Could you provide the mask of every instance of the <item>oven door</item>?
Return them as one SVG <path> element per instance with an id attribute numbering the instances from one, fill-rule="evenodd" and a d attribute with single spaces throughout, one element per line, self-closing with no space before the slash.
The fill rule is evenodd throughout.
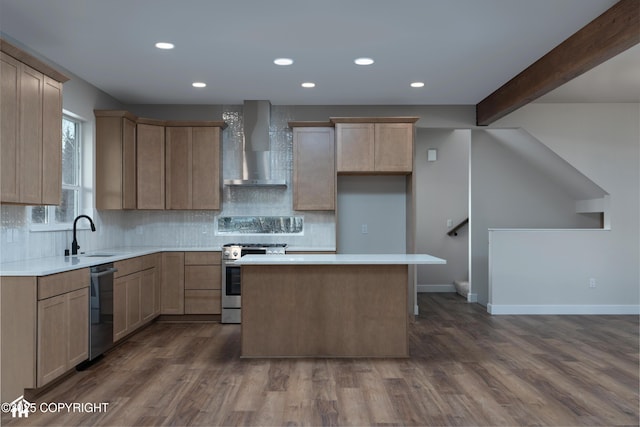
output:
<path id="1" fill-rule="evenodd" d="M 222 308 L 241 308 L 241 270 L 240 266 L 236 266 L 233 262 L 223 264 L 222 281 Z"/>

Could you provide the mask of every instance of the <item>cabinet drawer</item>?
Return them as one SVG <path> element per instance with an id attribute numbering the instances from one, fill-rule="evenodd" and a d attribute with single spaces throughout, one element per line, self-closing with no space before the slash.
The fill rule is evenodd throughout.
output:
<path id="1" fill-rule="evenodd" d="M 142 257 L 137 257 L 119 261 L 115 262 L 114 266 L 118 271 L 114 273 L 114 278 L 128 275 L 142 270 Z"/>
<path id="2" fill-rule="evenodd" d="M 158 253 L 154 254 L 147 255 L 140 257 L 141 259 L 141 270 L 144 270 L 155 267 L 159 267 L 160 264 L 161 254 Z"/>
<path id="3" fill-rule="evenodd" d="M 69 292 L 79 289 L 89 287 L 90 281 L 89 269 L 80 269 L 41 277 L 38 278 L 38 300 L 44 299 Z"/>
<path id="4" fill-rule="evenodd" d="M 221 314 L 220 297 L 220 290 L 185 290 L 185 314 Z"/>
<path id="5" fill-rule="evenodd" d="M 221 264 L 221 252 L 185 252 L 185 265 L 206 265 Z"/>
<path id="6" fill-rule="evenodd" d="M 185 268 L 185 289 L 220 289 L 221 277 L 221 267 L 218 265 L 187 265 Z"/>

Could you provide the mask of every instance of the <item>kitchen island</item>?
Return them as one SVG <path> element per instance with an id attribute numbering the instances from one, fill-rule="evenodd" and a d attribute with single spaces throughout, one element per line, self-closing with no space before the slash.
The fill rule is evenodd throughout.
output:
<path id="1" fill-rule="evenodd" d="M 409 357 L 408 330 L 410 314 L 408 310 L 409 266 L 417 264 L 446 264 L 445 260 L 428 255 L 416 254 L 326 255 L 276 255 L 270 256 L 248 255 L 235 262 L 242 267 L 242 357 Z"/>

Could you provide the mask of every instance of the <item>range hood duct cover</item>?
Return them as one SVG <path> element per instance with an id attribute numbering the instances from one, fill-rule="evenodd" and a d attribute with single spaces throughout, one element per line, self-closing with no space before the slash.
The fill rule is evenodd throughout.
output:
<path id="1" fill-rule="evenodd" d="M 256 101 L 244 101 L 243 108 L 244 135 L 243 139 L 242 162 L 243 174 L 241 179 L 225 179 L 224 184 L 228 186 L 259 186 L 286 187 L 286 180 L 275 180 L 271 179 L 271 159 L 269 129 L 270 127 L 270 113 L 271 105 L 269 101 L 258 100 Z"/>

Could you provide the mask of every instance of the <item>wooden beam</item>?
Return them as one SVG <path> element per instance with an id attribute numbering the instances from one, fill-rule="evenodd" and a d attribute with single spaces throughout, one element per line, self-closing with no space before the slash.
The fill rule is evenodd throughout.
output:
<path id="1" fill-rule="evenodd" d="M 611 58 L 640 42 L 640 0 L 621 0 L 605 12 L 571 36 L 476 105 L 476 123 L 480 126 L 488 125 Z"/>

